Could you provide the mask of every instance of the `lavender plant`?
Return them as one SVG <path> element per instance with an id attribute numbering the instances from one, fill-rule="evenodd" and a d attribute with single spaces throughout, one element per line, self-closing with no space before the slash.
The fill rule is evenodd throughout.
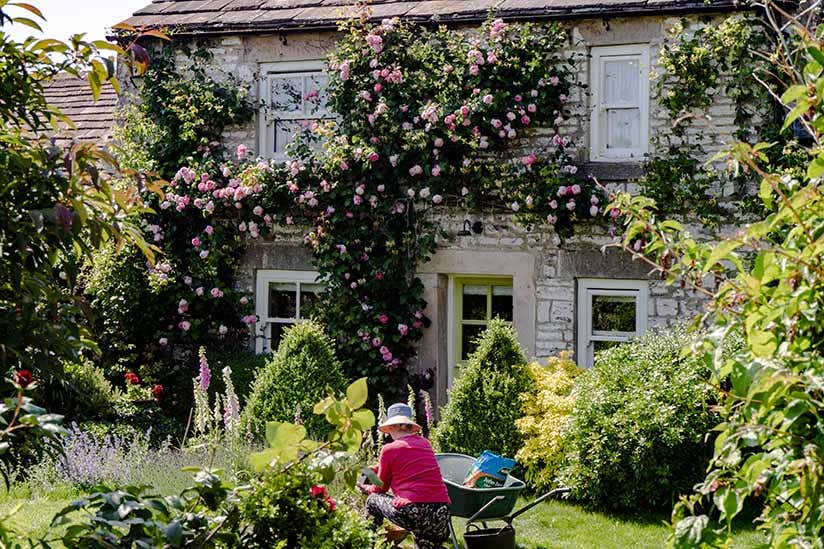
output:
<path id="1" fill-rule="evenodd" d="M 41 465 L 46 469 L 39 476 L 41 480 L 70 484 L 82 488 L 88 488 L 103 483 L 111 482 L 119 484 L 129 482 L 133 477 L 136 470 L 150 461 L 149 441 L 150 433 L 137 433 L 131 438 L 114 435 L 97 436 L 81 429 L 74 422 L 63 437 L 63 453 Z"/>

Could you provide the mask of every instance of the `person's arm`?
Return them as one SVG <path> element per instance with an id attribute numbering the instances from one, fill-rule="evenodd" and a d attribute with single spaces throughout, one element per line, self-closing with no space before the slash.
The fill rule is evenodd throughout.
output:
<path id="1" fill-rule="evenodd" d="M 376 472 L 383 485 L 382 487 L 371 485 L 366 486 L 367 492 L 370 493 L 384 493 L 390 490 L 392 478 L 392 450 L 388 447 L 384 447 L 381 451 L 378 467 Z"/>

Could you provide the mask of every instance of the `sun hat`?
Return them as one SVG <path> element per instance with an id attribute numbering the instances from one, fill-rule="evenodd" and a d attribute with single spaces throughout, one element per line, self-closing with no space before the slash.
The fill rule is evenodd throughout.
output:
<path id="1" fill-rule="evenodd" d="M 397 425 L 411 425 L 417 433 L 422 429 L 412 418 L 412 409 L 407 403 L 397 403 L 391 405 L 387 410 L 387 414 L 386 419 L 377 427 L 381 432 L 385 432 L 386 427 Z"/>

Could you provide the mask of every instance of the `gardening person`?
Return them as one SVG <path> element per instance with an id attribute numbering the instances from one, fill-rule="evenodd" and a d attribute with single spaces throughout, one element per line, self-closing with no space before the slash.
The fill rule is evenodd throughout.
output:
<path id="1" fill-rule="evenodd" d="M 380 527 L 384 518 L 414 534 L 416 549 L 440 549 L 449 537 L 449 497 L 433 449 L 427 440 L 420 434 L 421 428 L 412 418 L 412 408 L 404 402 L 390 405 L 387 411 L 387 418 L 378 427 L 379 431 L 390 435 L 393 441 L 382 448 L 376 473 L 383 486 L 359 483 L 359 488 L 369 495 L 366 502 L 366 511 L 376 528 Z M 386 493 L 391 490 L 391 496 Z"/>

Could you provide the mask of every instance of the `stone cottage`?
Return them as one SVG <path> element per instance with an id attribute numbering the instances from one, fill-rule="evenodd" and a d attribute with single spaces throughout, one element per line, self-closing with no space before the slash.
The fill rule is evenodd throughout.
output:
<path id="1" fill-rule="evenodd" d="M 601 249 L 611 239 L 602 227 L 579 227 L 574 237 L 563 241 L 548 227 L 523 228 L 504 212 L 450 211 L 442 214 L 446 235 L 432 261 L 419 267 L 432 324 L 420 344 L 418 366 L 435 368 L 435 400 L 443 404 L 454 374 L 471 349 L 471 340 L 494 315 L 511 319 L 528 354 L 539 359 L 573 349 L 580 365 L 592 365 L 594 352 L 656 327 L 688 321 L 703 306 L 700 297 L 647 276 L 647 270 L 622 252 Z M 370 4 L 373 20 L 396 17 L 425 24 L 444 24 L 464 28 L 480 25 L 491 13 L 508 21 L 563 21 L 571 33 L 571 49 L 580 54 L 577 91 L 570 99 L 573 115 L 566 130 L 577 136 L 580 171 L 614 188 L 631 190 L 642 171 L 643 158 L 660 144 L 655 137 L 668 133 L 672 121 L 656 102 L 654 79 L 659 53 L 671 27 L 683 19 L 686 28 L 712 23 L 739 6 L 735 0 L 376 0 Z M 305 91 L 324 87 L 324 58 L 337 39 L 336 21 L 358 13 L 348 0 L 155 0 L 126 21 L 131 25 L 174 28 L 176 42 L 195 42 L 211 50 L 219 67 L 242 81 L 264 106 L 256 122 L 226 135 L 230 143 L 247 143 L 264 157 L 282 159 L 296 122 L 329 114 L 309 111 L 302 103 Z M 255 292 L 259 325 L 258 352 L 275 346 L 283 327 L 301 320 L 301 309 L 320 291 L 301 232 L 284 229 L 273 239 L 251 243 L 238 284 Z M 710 110 L 713 120 L 702 129 L 704 149 L 711 153 L 733 137 L 734 127 L 733 100 L 718 93 Z M 537 131 L 534 140 L 549 139 Z"/>

